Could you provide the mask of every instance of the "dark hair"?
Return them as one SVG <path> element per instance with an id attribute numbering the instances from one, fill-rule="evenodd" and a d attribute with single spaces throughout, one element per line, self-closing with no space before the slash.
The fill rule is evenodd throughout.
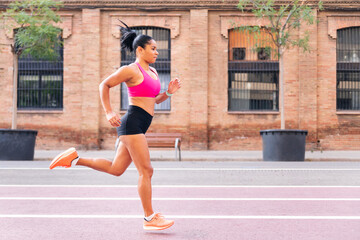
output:
<path id="1" fill-rule="evenodd" d="M 139 46 L 143 48 L 149 43 L 149 41 L 153 39 L 153 38 L 147 35 L 142 35 L 144 34 L 137 35 L 135 31 L 128 27 L 125 23 L 120 20 L 119 20 L 125 27 L 120 26 L 121 38 L 121 48 L 123 49 L 127 49 L 131 52 L 135 50 Z"/>

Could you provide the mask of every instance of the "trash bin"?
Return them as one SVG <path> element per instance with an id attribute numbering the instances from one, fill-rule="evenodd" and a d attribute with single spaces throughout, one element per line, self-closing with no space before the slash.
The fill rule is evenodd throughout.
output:
<path id="1" fill-rule="evenodd" d="M 304 130 L 290 130 L 272 129 L 270 130 L 263 130 L 259 132 L 262 137 L 263 145 L 263 161 L 305 161 L 305 152 L 306 138 L 308 131 Z"/>
<path id="2" fill-rule="evenodd" d="M 0 129 L 0 160 L 33 160 L 34 156 L 35 143 L 37 134 L 37 131 L 33 130 L 22 130 L 4 129 Z"/>

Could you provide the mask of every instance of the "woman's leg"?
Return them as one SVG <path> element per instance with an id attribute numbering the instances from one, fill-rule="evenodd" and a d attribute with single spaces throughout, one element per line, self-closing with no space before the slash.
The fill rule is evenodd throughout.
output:
<path id="1" fill-rule="evenodd" d="M 131 157 L 139 173 L 138 190 L 140 196 L 144 211 L 145 216 L 149 216 L 154 213 L 152 206 L 152 193 L 151 180 L 153 173 L 153 169 L 151 165 L 149 151 L 147 142 L 144 134 L 137 134 L 135 135 L 126 135 L 120 136 L 121 143 L 122 141 L 128 150 Z"/>
<path id="2" fill-rule="evenodd" d="M 124 144 L 120 142 L 119 146 L 118 146 L 114 160 L 112 161 L 106 159 L 98 158 L 79 158 L 77 165 L 80 165 L 89 167 L 99 171 L 105 172 L 113 175 L 118 176 L 122 175 L 131 163 L 132 160 L 128 151 Z"/>

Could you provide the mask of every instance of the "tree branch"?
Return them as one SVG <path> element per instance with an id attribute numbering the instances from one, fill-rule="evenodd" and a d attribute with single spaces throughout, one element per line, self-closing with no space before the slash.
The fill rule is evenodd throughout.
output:
<path id="1" fill-rule="evenodd" d="M 294 4 L 296 0 L 294 0 L 286 6 L 283 10 L 284 11 L 280 12 L 276 26 L 277 25 L 278 26 L 284 14 L 289 7 L 290 6 Z"/>
<path id="2" fill-rule="evenodd" d="M 267 32 L 271 37 L 276 46 L 279 47 L 279 45 L 277 39 L 279 38 L 275 38 L 272 32 L 267 28 L 265 28 L 265 32 L 266 30 Z"/>
<path id="3" fill-rule="evenodd" d="M 257 4 L 259 3 L 255 0 L 250 0 L 250 1 L 255 7 L 256 8 L 261 8 L 265 6 L 263 5 Z"/>
<path id="4" fill-rule="evenodd" d="M 302 7 L 303 5 L 308 3 L 308 0 L 302 0 L 302 2 L 299 6 L 298 4 L 297 6 L 293 12 L 292 11 L 291 15 L 295 13 L 298 9 Z M 284 30 L 289 21 L 288 18 L 284 25 L 282 29 L 282 31 Z M 289 24 L 287 27 L 288 30 L 288 32 L 291 27 Z M 289 19 L 290 14 L 288 17 Z"/>
<path id="5" fill-rule="evenodd" d="M 294 7 L 296 8 L 290 11 L 288 16 L 281 30 L 282 33 L 285 29 L 286 27 L 286 26 L 290 20 L 292 16 L 302 5 L 303 4 Z M 304 1 L 303 2 L 304 4 Z"/>
<path id="6" fill-rule="evenodd" d="M 273 28 L 273 29 L 277 29 L 277 25 L 276 27 L 273 20 L 273 16 L 272 15 L 268 15 L 271 25 Z"/>

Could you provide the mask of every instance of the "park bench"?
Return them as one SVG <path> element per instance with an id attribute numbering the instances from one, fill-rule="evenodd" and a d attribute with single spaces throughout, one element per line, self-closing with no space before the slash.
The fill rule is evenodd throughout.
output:
<path id="1" fill-rule="evenodd" d="M 145 135 L 147 140 L 148 144 L 149 147 L 160 148 L 175 148 L 175 159 L 181 161 L 181 134 L 179 133 L 148 133 Z"/>
<path id="2" fill-rule="evenodd" d="M 145 135 L 147 140 L 148 144 L 149 147 L 158 148 L 175 148 L 175 159 L 181 161 L 181 134 L 179 133 L 148 133 Z M 119 143 L 119 138 L 117 138 L 115 145 L 115 152 L 117 148 Z"/>

